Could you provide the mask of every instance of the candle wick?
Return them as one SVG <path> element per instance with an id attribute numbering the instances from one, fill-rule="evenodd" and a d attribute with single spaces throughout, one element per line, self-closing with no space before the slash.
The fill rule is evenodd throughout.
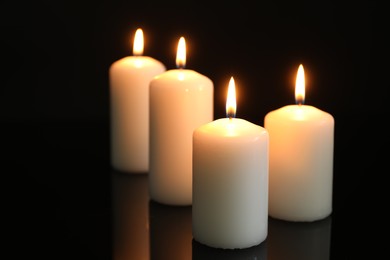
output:
<path id="1" fill-rule="evenodd" d="M 184 69 L 185 68 L 184 64 L 179 64 L 178 66 L 177 64 L 177 69 Z"/>
<path id="2" fill-rule="evenodd" d="M 228 109 L 227 114 L 226 116 L 228 116 L 226 117 L 230 119 L 235 118 L 235 113 L 233 109 Z"/>
<path id="3" fill-rule="evenodd" d="M 304 105 L 304 99 L 300 98 L 297 98 L 296 100 L 296 104 L 300 106 L 303 105 Z"/>

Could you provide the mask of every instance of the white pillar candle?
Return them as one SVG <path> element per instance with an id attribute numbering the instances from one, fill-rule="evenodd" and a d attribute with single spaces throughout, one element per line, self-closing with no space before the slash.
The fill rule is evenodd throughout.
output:
<path id="1" fill-rule="evenodd" d="M 248 248 L 259 244 L 267 238 L 268 213 L 268 133 L 264 128 L 240 118 L 233 118 L 235 113 L 235 95 L 228 94 L 227 107 L 228 118 L 219 119 L 201 126 L 194 131 L 193 138 L 193 200 L 192 211 L 193 233 L 194 240 L 211 247 L 226 249 L 237 249 Z M 234 93 L 234 79 L 231 77 L 228 93 Z"/>
<path id="2" fill-rule="evenodd" d="M 205 123 L 213 120 L 213 82 L 207 77 L 193 70 L 184 69 L 186 57 L 185 40 L 182 36 L 179 41 L 176 61 L 178 69 L 169 70 L 161 74 L 153 79 L 150 84 L 150 158 L 149 189 L 151 199 L 157 202 L 170 205 L 192 205 L 192 135 L 195 128 Z"/>
<path id="3" fill-rule="evenodd" d="M 127 56 L 115 62 L 110 66 L 109 73 L 110 92 L 111 140 L 111 161 L 113 168 L 124 172 L 141 173 L 146 173 L 149 169 L 149 84 L 152 78 L 166 70 L 164 65 L 159 61 L 151 57 L 143 56 L 143 33 L 141 29 L 138 29 L 135 34 L 133 50 L 134 56 Z"/>
<path id="4" fill-rule="evenodd" d="M 265 116 L 264 127 L 268 130 L 270 137 L 270 167 L 269 216 L 276 218 L 289 221 L 313 221 L 325 218 L 332 213 L 333 156 L 334 138 L 334 118 L 330 114 L 312 106 L 304 105 L 305 85 L 303 65 L 299 65 L 296 83 L 296 105 L 288 105 L 270 112 Z"/>

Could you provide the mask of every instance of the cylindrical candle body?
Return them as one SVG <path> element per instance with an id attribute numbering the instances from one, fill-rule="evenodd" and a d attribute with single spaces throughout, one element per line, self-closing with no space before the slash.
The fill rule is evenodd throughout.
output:
<path id="1" fill-rule="evenodd" d="M 211 247 L 229 249 L 248 248 L 259 244 L 267 238 L 268 213 L 268 143 L 269 139 L 267 131 L 261 127 L 242 119 L 235 118 L 231 119 L 217 119 L 194 130 L 193 141 L 193 201 L 192 210 L 193 236 L 196 241 Z"/>
<path id="2" fill-rule="evenodd" d="M 192 135 L 195 128 L 213 120 L 213 94 L 214 90 L 212 81 L 207 77 L 199 73 L 192 70 L 182 69 L 176 69 L 164 72 L 151 81 L 150 86 L 150 160 L 149 187 L 151 199 L 160 203 L 171 205 L 192 205 Z"/>
<path id="3" fill-rule="evenodd" d="M 152 78 L 166 70 L 163 64 L 153 58 L 145 56 L 128 56 L 117 61 L 112 64 L 109 71 L 110 92 L 111 140 L 111 162 L 113 167 L 118 170 L 126 172 L 141 173 L 146 173 L 149 169 L 149 84 Z"/>
<path id="4" fill-rule="evenodd" d="M 290 221 L 313 221 L 325 218 L 332 213 L 333 156 L 334 138 L 334 118 L 330 114 L 312 106 L 304 105 L 289 105 L 270 112 L 265 117 L 264 126 L 268 131 L 270 137 L 269 204 L 269 215 L 275 218 Z"/>

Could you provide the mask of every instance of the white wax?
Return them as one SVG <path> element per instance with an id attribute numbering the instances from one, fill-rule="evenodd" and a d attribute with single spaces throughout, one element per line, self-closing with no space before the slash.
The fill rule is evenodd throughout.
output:
<path id="1" fill-rule="evenodd" d="M 194 129 L 201 125 L 213 120 L 213 82 L 207 77 L 195 71 L 186 69 L 175 69 L 164 72 L 152 80 L 150 84 L 150 159 L 149 188 L 151 199 L 164 204 L 173 205 L 192 205 L 192 136 Z"/>
<path id="2" fill-rule="evenodd" d="M 334 118 L 330 114 L 312 106 L 304 105 L 288 105 L 270 112 L 265 116 L 264 127 L 268 130 L 270 138 L 269 203 L 269 216 L 276 218 L 289 221 L 313 221 L 325 218 L 332 213 L 333 156 L 334 138 Z"/>
<path id="3" fill-rule="evenodd" d="M 110 89 L 111 143 L 111 162 L 113 167 L 120 171 L 136 173 L 146 173 L 149 169 L 149 84 L 152 78 L 166 70 L 165 66 L 159 61 L 153 58 L 146 56 L 127 56 L 115 62 L 110 66 L 109 73 Z"/>
<path id="4" fill-rule="evenodd" d="M 193 141 L 193 203 L 192 208 L 193 236 L 196 241 L 212 247 L 228 249 L 248 248 L 259 244 L 267 238 L 268 219 L 268 149 L 269 139 L 267 131 L 262 127 L 239 118 L 227 119 L 217 119 L 194 130 Z"/>

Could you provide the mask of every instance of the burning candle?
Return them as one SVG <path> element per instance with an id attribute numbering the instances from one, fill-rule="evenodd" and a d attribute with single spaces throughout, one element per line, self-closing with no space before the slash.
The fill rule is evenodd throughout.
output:
<path id="1" fill-rule="evenodd" d="M 192 208 L 193 236 L 196 241 L 211 247 L 227 249 L 235 249 L 248 248 L 259 244 L 267 238 L 268 211 L 268 133 L 264 128 L 240 118 L 235 118 L 236 108 L 235 86 L 233 76 L 230 80 L 226 109 L 228 118 L 219 119 L 201 126 L 194 131 L 193 140 L 193 203 Z"/>
<path id="2" fill-rule="evenodd" d="M 333 154 L 334 140 L 334 118 L 330 114 L 310 105 L 304 105 L 305 97 L 305 82 L 303 65 L 299 65 L 296 81 L 296 105 L 288 105 L 270 112 L 265 116 L 264 127 L 268 130 L 270 138 L 270 167 L 269 176 L 270 180 L 269 193 L 269 215 L 275 218 L 290 221 L 313 221 L 325 218 L 332 213 Z"/>
<path id="3" fill-rule="evenodd" d="M 150 84 L 150 158 L 149 189 L 151 199 L 157 202 L 170 205 L 192 205 L 192 135 L 195 128 L 213 119 L 213 82 L 207 77 L 193 70 L 184 69 L 186 60 L 186 49 L 184 37 L 181 37 L 178 44 L 176 62 L 178 68 L 166 71 L 153 79 Z"/>
<path id="4" fill-rule="evenodd" d="M 164 65 L 159 61 L 151 57 L 143 56 L 144 42 L 142 29 L 138 29 L 134 37 L 133 56 L 127 56 L 113 63 L 110 67 L 109 72 L 110 94 L 111 146 L 111 161 L 113 168 L 124 172 L 141 173 L 146 173 L 149 169 L 149 84 L 152 78 L 166 70 Z"/>

